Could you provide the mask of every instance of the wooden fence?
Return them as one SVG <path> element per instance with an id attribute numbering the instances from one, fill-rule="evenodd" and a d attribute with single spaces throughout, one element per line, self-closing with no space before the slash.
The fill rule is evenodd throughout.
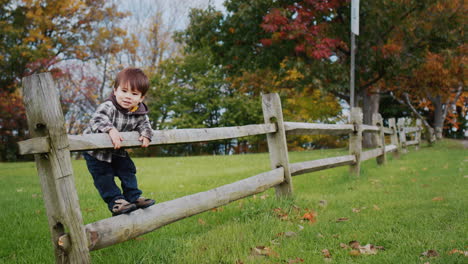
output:
<path id="1" fill-rule="evenodd" d="M 406 151 L 408 146 L 421 144 L 421 122 L 415 127 L 406 127 L 404 119 L 388 119 L 388 127 L 384 126 L 382 117 L 378 115 L 373 116 L 373 125 L 363 125 L 361 108 L 352 108 L 350 124 L 320 124 L 289 122 L 283 120 L 280 98 L 277 94 L 262 94 L 262 106 L 265 124 L 260 124 L 232 127 L 193 129 L 180 129 L 156 131 L 150 145 L 158 145 L 209 141 L 265 134 L 267 138 L 271 165 L 271 170 L 224 186 L 157 204 L 151 207 L 84 225 L 75 187 L 70 152 L 113 148 L 108 134 L 67 135 L 58 95 L 50 73 L 43 73 L 23 78 L 23 95 L 26 109 L 31 138 L 18 143 L 20 154 L 34 154 L 38 173 L 41 183 L 49 225 L 57 263 L 90 263 L 90 251 L 110 246 L 139 236 L 171 223 L 264 191 L 275 186 L 277 196 L 287 196 L 293 193 L 292 176 L 335 167 L 349 165 L 351 173 L 358 176 L 361 162 L 375 158 L 380 165 L 386 162 L 386 153 L 393 152 L 397 155 Z M 349 155 L 289 164 L 286 135 L 316 135 L 314 134 L 349 135 Z M 371 132 L 376 137 L 378 148 L 362 151 L 362 132 Z M 139 147 L 141 143 L 136 132 L 123 132 L 122 147 Z M 389 144 L 386 144 L 385 135 L 389 135 Z"/>

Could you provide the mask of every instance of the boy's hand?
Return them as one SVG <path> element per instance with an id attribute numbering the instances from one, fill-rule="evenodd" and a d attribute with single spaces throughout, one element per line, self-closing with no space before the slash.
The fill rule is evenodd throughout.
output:
<path id="1" fill-rule="evenodd" d="M 119 149 L 121 147 L 121 143 L 123 140 L 123 139 L 120 134 L 118 130 L 114 128 L 113 128 L 108 132 L 111 139 L 113 146 L 114 144 L 114 149 Z"/>
<path id="2" fill-rule="evenodd" d="M 150 142 L 151 141 L 147 138 L 143 136 L 140 136 L 139 139 L 139 141 L 142 141 L 142 143 L 141 147 L 148 147 Z"/>

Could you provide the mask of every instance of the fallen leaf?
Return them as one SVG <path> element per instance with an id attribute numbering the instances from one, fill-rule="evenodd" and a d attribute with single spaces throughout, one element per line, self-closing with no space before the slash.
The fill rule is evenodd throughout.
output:
<path id="1" fill-rule="evenodd" d="M 360 245 L 359 250 L 361 254 L 369 255 L 373 255 L 377 254 L 377 250 L 374 245 L 370 244 L 366 244 L 365 246 L 361 246 Z"/>
<path id="2" fill-rule="evenodd" d="M 450 255 L 458 253 L 458 254 L 463 255 L 466 257 L 468 257 L 468 251 L 464 251 L 456 249 L 454 249 L 449 252 L 447 253 Z"/>
<path id="3" fill-rule="evenodd" d="M 301 258 L 297 257 L 296 259 L 292 259 L 288 260 L 288 262 L 286 263 L 291 264 L 300 263 L 301 261 L 301 263 L 305 261 Z"/>
<path id="4" fill-rule="evenodd" d="M 213 212 L 220 212 L 224 211 L 224 208 L 220 207 L 222 208 L 214 208 L 210 210 Z"/>
<path id="5" fill-rule="evenodd" d="M 319 206 L 324 207 L 326 207 L 328 204 L 327 200 L 320 200 L 319 202 Z"/>
<path id="6" fill-rule="evenodd" d="M 442 197 L 435 197 L 431 200 L 434 201 L 442 201 L 445 199 Z"/>
<path id="7" fill-rule="evenodd" d="M 361 255 L 361 254 L 359 250 L 351 250 L 349 253 L 349 255 L 353 256 L 357 256 Z"/>
<path id="8" fill-rule="evenodd" d="M 339 218 L 335 221 L 338 222 L 344 222 L 349 220 L 350 219 L 346 217 L 343 217 Z"/>
<path id="9" fill-rule="evenodd" d="M 315 223 L 316 221 L 316 213 L 312 212 L 309 212 L 305 213 L 302 217 L 302 219 L 310 221 L 308 222 L 310 223 Z"/>
<path id="10" fill-rule="evenodd" d="M 271 248 L 263 246 L 257 246 L 251 249 L 251 255 L 254 256 L 264 256 L 275 257 L 279 257 L 279 254 L 272 250 L 271 249 Z"/>
<path id="11" fill-rule="evenodd" d="M 334 238 L 339 238 L 339 234 L 335 234 L 331 236 Z"/>
<path id="12" fill-rule="evenodd" d="M 373 208 L 375 210 L 380 210 L 380 208 L 376 205 L 374 203 Z"/>
<path id="13" fill-rule="evenodd" d="M 206 223 L 203 219 L 199 218 L 198 221 L 199 224 L 201 225 L 205 225 Z"/>
<path id="14" fill-rule="evenodd" d="M 321 238 L 325 237 L 321 234 L 319 233 L 318 232 L 317 237 Z"/>
<path id="15" fill-rule="evenodd" d="M 340 243 L 340 247 L 344 249 L 348 248 L 348 245 L 344 244 L 345 243 Z"/>
<path id="16" fill-rule="evenodd" d="M 268 194 L 267 194 L 260 196 L 260 199 L 265 200 L 268 196 Z"/>
<path id="17" fill-rule="evenodd" d="M 420 254 L 423 256 L 430 257 L 438 257 L 439 255 L 437 251 L 432 249 L 429 250 Z"/>
<path id="18" fill-rule="evenodd" d="M 356 208 L 352 208 L 352 212 L 357 213 L 358 213 L 362 210 Z"/>
<path id="19" fill-rule="evenodd" d="M 355 240 L 351 241 L 347 244 L 352 248 L 355 249 L 358 249 L 360 245 L 361 244 L 357 241 L 353 241 Z"/>
<path id="20" fill-rule="evenodd" d="M 324 249 L 323 248 L 322 253 L 325 258 L 331 258 L 332 257 L 331 254 L 328 249 Z"/>
<path id="21" fill-rule="evenodd" d="M 241 260 L 240 259 L 236 260 L 236 263 L 234 264 L 243 264 L 245 263 Z"/>

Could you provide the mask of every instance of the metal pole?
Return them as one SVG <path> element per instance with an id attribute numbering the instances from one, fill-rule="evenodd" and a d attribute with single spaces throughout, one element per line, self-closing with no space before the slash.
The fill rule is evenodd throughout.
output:
<path id="1" fill-rule="evenodd" d="M 350 108 L 351 108 L 355 107 L 355 55 L 356 51 L 355 44 L 355 35 L 352 31 L 351 34 L 351 63 L 350 68 L 351 66 L 350 73 Z"/>

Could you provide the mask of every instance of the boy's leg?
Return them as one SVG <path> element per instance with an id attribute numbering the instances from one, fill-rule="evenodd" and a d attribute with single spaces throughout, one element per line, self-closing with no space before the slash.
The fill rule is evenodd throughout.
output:
<path id="1" fill-rule="evenodd" d="M 102 198 L 108 205 L 109 210 L 112 212 L 112 208 L 116 200 L 121 199 L 125 199 L 120 190 L 116 184 L 114 180 L 114 171 L 111 164 L 103 161 L 98 160 L 85 152 L 83 155 L 86 161 L 88 169 L 92 176 L 94 181 L 94 184 Z"/>
<path id="2" fill-rule="evenodd" d="M 121 181 L 121 185 L 123 193 L 125 199 L 131 203 L 135 202 L 140 196 L 142 192 L 138 187 L 136 176 L 136 168 L 133 162 L 128 155 L 125 157 L 113 156 L 113 160 L 112 164 L 114 171 L 115 175 L 117 175 Z"/>

